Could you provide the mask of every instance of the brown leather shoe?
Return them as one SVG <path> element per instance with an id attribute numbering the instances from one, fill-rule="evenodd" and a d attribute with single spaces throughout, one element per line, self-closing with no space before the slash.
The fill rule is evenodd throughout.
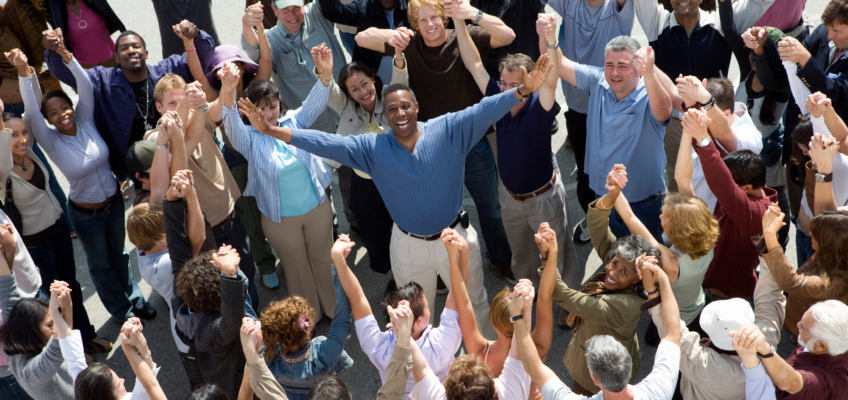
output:
<path id="1" fill-rule="evenodd" d="M 93 363 L 97 362 L 96 358 L 93 356 L 87 353 L 83 354 L 85 355 L 86 364 L 89 365 L 93 364 Z"/>
<path id="2" fill-rule="evenodd" d="M 500 272 L 501 274 L 507 281 L 511 286 L 517 284 L 517 280 L 516 280 L 512 270 L 511 269 L 511 260 L 505 260 L 501 261 L 491 261 L 492 266 Z"/>
<path id="3" fill-rule="evenodd" d="M 84 348 L 87 353 L 109 353 L 113 347 L 113 343 L 106 339 L 99 336 L 84 345 Z"/>

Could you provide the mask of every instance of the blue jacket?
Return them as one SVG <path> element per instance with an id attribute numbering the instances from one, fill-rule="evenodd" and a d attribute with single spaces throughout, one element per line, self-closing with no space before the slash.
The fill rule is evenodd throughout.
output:
<path id="1" fill-rule="evenodd" d="M 136 100 L 133 90 L 120 67 L 108 68 L 98 66 L 87 71 L 94 90 L 95 106 L 95 125 L 109 147 L 111 167 L 118 179 L 122 180 L 128 175 L 125 163 L 127 150 L 131 144 L 129 140 L 134 116 L 136 112 Z M 156 84 L 167 72 L 179 75 L 187 82 L 195 81 L 188 68 L 186 53 L 175 55 L 153 65 L 147 64 L 149 92 L 153 93 Z M 75 79 L 64 63 L 60 55 L 50 50 L 45 50 L 45 59 L 49 69 L 60 81 L 76 89 Z M 211 60 L 215 50 L 213 39 L 201 30 L 194 43 L 204 70 L 211 68 Z M 160 115 L 156 111 L 157 119 Z"/>
<path id="2" fill-rule="evenodd" d="M 269 369 L 284 389 L 289 400 L 305 400 L 316 379 L 325 373 L 339 374 L 353 366 L 353 361 L 344 350 L 344 348 L 353 316 L 350 303 L 339 280 L 335 266 L 331 267 L 336 293 L 336 305 L 332 322 L 328 336 L 320 336 L 313 339 L 298 353 L 289 355 L 283 354 L 279 349 L 276 356 L 268 365 Z"/>

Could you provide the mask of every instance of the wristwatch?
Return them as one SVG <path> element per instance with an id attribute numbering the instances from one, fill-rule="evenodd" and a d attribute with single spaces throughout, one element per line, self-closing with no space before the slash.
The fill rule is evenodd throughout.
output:
<path id="1" fill-rule="evenodd" d="M 527 99 L 530 95 L 531 94 L 526 94 L 526 95 L 520 92 L 520 88 L 522 88 L 524 87 L 523 83 L 521 86 L 515 88 L 516 93 L 524 99 Z"/>
<path id="2" fill-rule="evenodd" d="M 715 104 L 715 99 L 712 95 L 711 98 L 709 102 L 705 104 L 698 103 L 704 111 L 707 111 L 711 109 Z"/>
<path id="3" fill-rule="evenodd" d="M 481 19 L 483 18 L 484 14 L 481 10 L 478 9 L 477 12 L 477 16 L 473 23 L 476 24 L 478 24 Z"/>
<path id="4" fill-rule="evenodd" d="M 548 44 L 546 41 L 546 47 L 547 49 L 556 50 L 558 47 L 558 41 L 553 44 Z"/>
<path id="5" fill-rule="evenodd" d="M 207 102 L 204 106 L 200 107 L 199 107 L 196 109 L 203 112 L 207 112 L 209 108 L 209 103 Z"/>
<path id="6" fill-rule="evenodd" d="M 155 147 L 157 149 L 168 149 L 170 146 L 170 142 L 166 142 L 166 143 L 162 145 L 156 144 Z"/>
<path id="7" fill-rule="evenodd" d="M 832 182 L 833 179 L 832 172 L 827 174 L 817 173 L 815 175 L 815 182 L 818 183 L 827 183 Z"/>
<path id="8" fill-rule="evenodd" d="M 697 142 L 696 146 L 700 148 L 703 148 L 707 146 L 711 143 L 712 139 L 713 138 L 709 137 L 709 136 Z"/>
<path id="9" fill-rule="evenodd" d="M 758 352 L 757 351 L 757 355 L 761 358 L 770 358 L 774 356 L 776 354 L 774 346 L 771 346 L 770 344 L 770 352 L 767 354 L 762 354 Z"/>
<path id="10" fill-rule="evenodd" d="M 513 323 L 520 320 L 524 318 L 523 314 L 522 314 L 515 316 L 511 316 L 510 319 L 512 323 Z"/>
<path id="11" fill-rule="evenodd" d="M 647 292 L 649 291 L 645 290 L 644 291 L 646 295 L 651 295 L 657 293 L 659 290 L 659 285 L 656 285 L 655 290 L 653 291 Z"/>

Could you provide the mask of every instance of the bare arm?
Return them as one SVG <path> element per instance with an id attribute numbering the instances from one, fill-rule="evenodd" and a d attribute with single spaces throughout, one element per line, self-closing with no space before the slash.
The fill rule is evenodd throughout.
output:
<path id="1" fill-rule="evenodd" d="M 478 23 L 478 25 L 491 35 L 491 48 L 497 48 L 502 47 L 512 43 L 516 36 L 513 30 L 509 27 L 500 19 L 492 15 L 483 13 L 483 17 Z"/>
<path id="2" fill-rule="evenodd" d="M 541 277 L 538 295 L 536 303 L 536 323 L 535 327 L 530 335 L 536 347 L 537 352 L 540 359 L 545 359 L 550 348 L 553 334 L 553 308 L 552 295 L 555 285 L 557 268 L 558 252 L 556 249 L 548 250 L 547 256 L 542 256 L 548 260 L 544 261 L 544 270 Z"/>
<path id="3" fill-rule="evenodd" d="M 799 392 L 803 389 L 804 383 L 802 375 L 791 366 L 779 355 L 768 358 L 762 358 L 761 361 L 767 373 L 773 382 L 774 386 L 782 389 L 790 394 L 794 394 Z M 770 346 L 767 350 L 762 346 L 758 346 L 758 352 L 766 354 L 771 352 Z"/>
<path id="4" fill-rule="evenodd" d="M 154 142 L 157 146 L 149 175 L 150 188 L 151 192 L 150 203 L 161 204 L 170 184 L 171 177 L 170 168 L 170 139 L 161 129 Z M 169 147 L 160 147 L 165 145 L 169 145 Z"/>
<path id="5" fill-rule="evenodd" d="M 556 55 L 551 57 L 557 71 L 557 76 L 574 86 L 577 86 L 575 68 L 575 63 L 564 56 L 560 49 L 556 49 Z M 537 20 L 536 25 L 536 29 L 540 39 L 539 43 L 540 49 L 540 53 L 547 54 L 548 50 L 546 44 L 549 43 L 548 37 L 553 37 L 556 28 L 554 23 L 555 19 L 548 18 L 540 16 Z"/>
<path id="6" fill-rule="evenodd" d="M 693 164 L 691 152 L 692 142 L 692 138 L 685 132 L 683 132 L 681 138 L 675 170 L 674 178 L 678 186 L 678 190 L 682 193 L 695 196 L 695 194 L 692 182 Z"/>
<path id="7" fill-rule="evenodd" d="M 183 40 L 186 53 L 188 66 L 193 78 L 201 84 L 203 92 L 206 94 L 207 98 L 211 101 L 217 98 L 217 91 L 212 86 L 205 76 L 203 68 L 195 47 L 194 40 L 183 35 L 178 29 L 174 28 L 174 32 Z"/>
<path id="8" fill-rule="evenodd" d="M 270 43 L 263 25 L 259 24 L 257 27 L 257 32 L 260 55 L 257 72 L 255 76 L 256 79 L 267 80 L 271 78 L 273 64 L 271 48 L 270 47 Z"/>
<path id="9" fill-rule="evenodd" d="M 472 75 L 480 91 L 485 95 L 490 77 L 482 63 L 479 52 L 474 44 L 466 26 L 463 20 L 453 19 L 456 30 L 457 39 L 461 57 L 466 68 Z"/>
<path id="10" fill-rule="evenodd" d="M 356 34 L 355 39 L 356 43 L 361 47 L 381 53 L 385 52 L 385 44 L 389 42 L 393 34 L 393 31 L 388 29 L 380 29 L 372 27 Z"/>
<path id="11" fill-rule="evenodd" d="M 540 104 L 547 111 L 551 110 L 555 104 L 556 98 L 557 81 L 559 77 L 560 62 L 556 62 L 559 50 L 556 45 L 557 41 L 552 28 L 544 38 L 540 38 L 540 48 L 542 39 L 546 45 L 545 49 L 553 65 L 552 71 L 548 74 L 544 83 L 538 92 Z M 547 14 L 544 16 L 539 15 L 539 19 L 548 18 L 551 24 L 555 26 L 556 18 L 554 14 Z"/>
<path id="12" fill-rule="evenodd" d="M 638 235 L 649 242 L 651 246 L 660 250 L 663 258 L 663 269 L 669 275 L 668 279 L 672 285 L 677 282 L 679 271 L 679 266 L 676 258 L 669 248 L 658 242 L 651 233 L 633 212 L 623 192 L 618 197 L 615 203 L 616 210 L 619 214 L 632 234 Z"/>
<path id="13" fill-rule="evenodd" d="M 671 99 L 673 107 L 678 110 L 681 110 L 681 106 L 683 103 L 683 98 L 679 95 L 676 84 L 661 70 L 656 68 L 655 67 L 654 72 L 662 86 L 665 88 Z"/>
<path id="14" fill-rule="evenodd" d="M 646 66 L 644 74 L 644 82 L 648 96 L 651 109 L 653 116 L 659 121 L 667 121 L 671 116 L 672 108 L 671 97 L 660 81 L 655 73 L 654 58 L 654 53 L 652 47 L 643 48 L 636 52 L 637 62 L 638 62 L 641 54 L 642 61 Z"/>
<path id="15" fill-rule="evenodd" d="M 451 229 L 442 235 L 443 241 L 448 249 L 450 268 L 451 293 L 456 301 L 456 307 L 458 312 L 460 329 L 468 354 L 476 354 L 484 349 L 489 343 L 487 339 L 481 335 L 478 328 L 470 299 L 468 295 L 466 284 L 468 277 L 468 248 L 461 236 Z M 461 250 L 457 251 L 451 240 L 462 243 Z"/>
<path id="16" fill-rule="evenodd" d="M 529 333 L 529 329 L 523 321 L 519 320 L 518 323 L 514 323 L 514 335 L 513 339 L 514 343 L 511 350 L 517 348 L 521 356 L 521 360 L 524 366 L 526 372 L 531 378 L 537 388 L 541 388 L 550 380 L 557 377 L 551 369 L 544 365 L 538 354 L 537 349 Z"/>
<path id="17" fill-rule="evenodd" d="M 832 136 L 840 142 L 839 152 L 848 155 L 848 132 L 848 128 L 842 118 L 841 118 L 830 105 L 828 98 L 828 106 L 822 115 L 824 116 L 825 123 Z"/>

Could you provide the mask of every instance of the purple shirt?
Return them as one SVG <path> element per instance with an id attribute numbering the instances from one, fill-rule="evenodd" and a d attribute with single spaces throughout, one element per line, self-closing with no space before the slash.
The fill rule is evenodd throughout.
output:
<path id="1" fill-rule="evenodd" d="M 774 27 L 785 32 L 789 32 L 799 25 L 800 20 L 806 4 L 806 0 L 776 0 L 762 17 L 756 22 L 755 26 L 763 26 Z"/>

